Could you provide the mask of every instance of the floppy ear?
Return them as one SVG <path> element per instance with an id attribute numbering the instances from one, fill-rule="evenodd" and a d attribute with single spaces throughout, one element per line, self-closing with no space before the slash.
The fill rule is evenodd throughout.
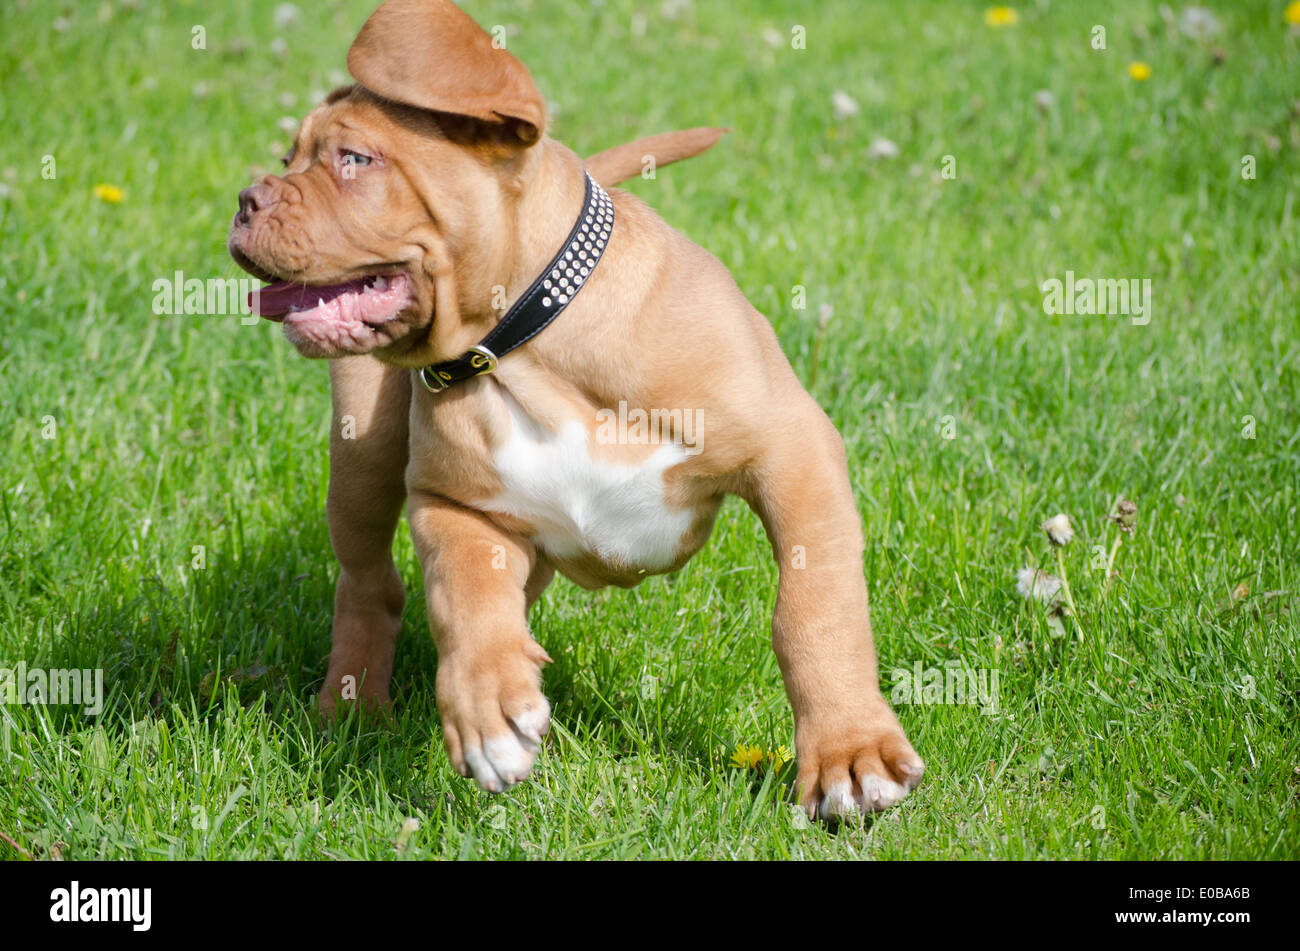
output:
<path id="1" fill-rule="evenodd" d="M 449 0 L 387 0 L 369 17 L 348 52 L 347 69 L 360 84 L 384 98 L 418 108 L 470 117 L 502 131 L 512 131 L 520 144 L 530 145 L 539 139 L 546 123 L 544 102 L 525 66 L 506 50 L 494 48 L 492 39 L 472 18 Z"/>

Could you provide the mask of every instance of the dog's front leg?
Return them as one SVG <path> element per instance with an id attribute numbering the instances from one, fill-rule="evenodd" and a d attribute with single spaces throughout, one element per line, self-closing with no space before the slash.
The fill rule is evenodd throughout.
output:
<path id="1" fill-rule="evenodd" d="M 779 586 L 773 626 L 773 643 L 794 714 L 800 800 L 811 815 L 831 816 L 859 809 L 870 812 L 892 806 L 918 783 L 924 768 L 879 689 L 876 658 L 868 615 L 868 601 L 861 560 L 863 545 L 858 513 L 850 487 L 842 439 L 824 414 L 810 401 L 780 430 L 785 438 L 774 440 L 754 468 L 749 501 L 762 518 L 779 565 Z"/>
<path id="2" fill-rule="evenodd" d="M 387 709 L 390 705 L 389 684 L 405 598 L 403 586 L 392 557 L 392 541 L 406 495 L 404 476 L 408 455 L 410 371 L 383 364 L 368 355 L 334 360 L 330 365 L 333 412 L 327 511 L 332 546 L 341 568 L 336 590 L 329 667 L 318 701 L 322 714 L 331 715 L 338 701 L 356 699 L 365 708 Z"/>
<path id="3" fill-rule="evenodd" d="M 501 529 L 485 516 L 426 492 L 412 491 L 408 501 L 408 517 L 424 577 L 430 627 L 438 649 L 437 702 L 449 756 L 461 775 L 471 776 L 487 791 L 498 792 L 526 778 L 550 723 L 550 705 L 540 690 L 541 666 L 551 659 L 531 635 L 525 619 L 527 605 L 551 573 L 530 541 Z"/>

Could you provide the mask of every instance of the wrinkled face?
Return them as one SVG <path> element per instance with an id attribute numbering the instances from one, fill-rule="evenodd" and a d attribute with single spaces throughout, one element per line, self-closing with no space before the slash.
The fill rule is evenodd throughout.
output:
<path id="1" fill-rule="evenodd" d="M 455 120 L 382 100 L 360 86 L 338 90 L 304 119 L 281 175 L 267 175 L 241 193 L 227 244 L 232 257 L 244 270 L 270 283 L 254 296 L 254 312 L 283 323 L 285 335 L 306 357 L 331 357 L 367 353 L 398 359 L 421 344 L 433 323 L 438 276 L 450 273 L 456 256 L 469 252 L 485 221 L 499 211 L 500 188 L 491 163 L 456 137 Z"/>

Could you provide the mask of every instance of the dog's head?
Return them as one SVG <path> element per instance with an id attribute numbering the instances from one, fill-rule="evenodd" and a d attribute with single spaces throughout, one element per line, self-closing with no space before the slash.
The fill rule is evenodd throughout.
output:
<path id="1" fill-rule="evenodd" d="M 303 120 L 281 175 L 267 175 L 241 192 L 227 245 L 238 265 L 269 284 L 253 301 L 260 315 L 284 322 L 285 335 L 306 356 L 331 357 L 371 352 L 395 362 L 429 362 L 423 351 L 433 321 L 456 321 L 470 289 L 486 285 L 465 269 L 492 267 L 501 252 L 499 235 L 509 233 L 513 210 L 545 126 L 545 105 L 526 68 L 449 0 L 388 0 L 370 16 L 348 52 L 348 68 L 359 84 L 337 90 Z"/>

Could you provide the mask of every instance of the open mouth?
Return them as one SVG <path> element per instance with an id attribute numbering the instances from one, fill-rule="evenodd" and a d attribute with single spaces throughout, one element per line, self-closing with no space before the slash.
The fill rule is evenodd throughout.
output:
<path id="1" fill-rule="evenodd" d="M 409 280 L 403 273 L 388 275 L 373 275 L 343 283 L 322 286 L 283 281 L 270 284 L 251 294 L 250 307 L 254 313 L 272 320 L 290 322 L 304 327 L 313 326 L 358 330 L 363 327 L 380 332 L 384 325 L 398 316 L 411 302 Z"/>

